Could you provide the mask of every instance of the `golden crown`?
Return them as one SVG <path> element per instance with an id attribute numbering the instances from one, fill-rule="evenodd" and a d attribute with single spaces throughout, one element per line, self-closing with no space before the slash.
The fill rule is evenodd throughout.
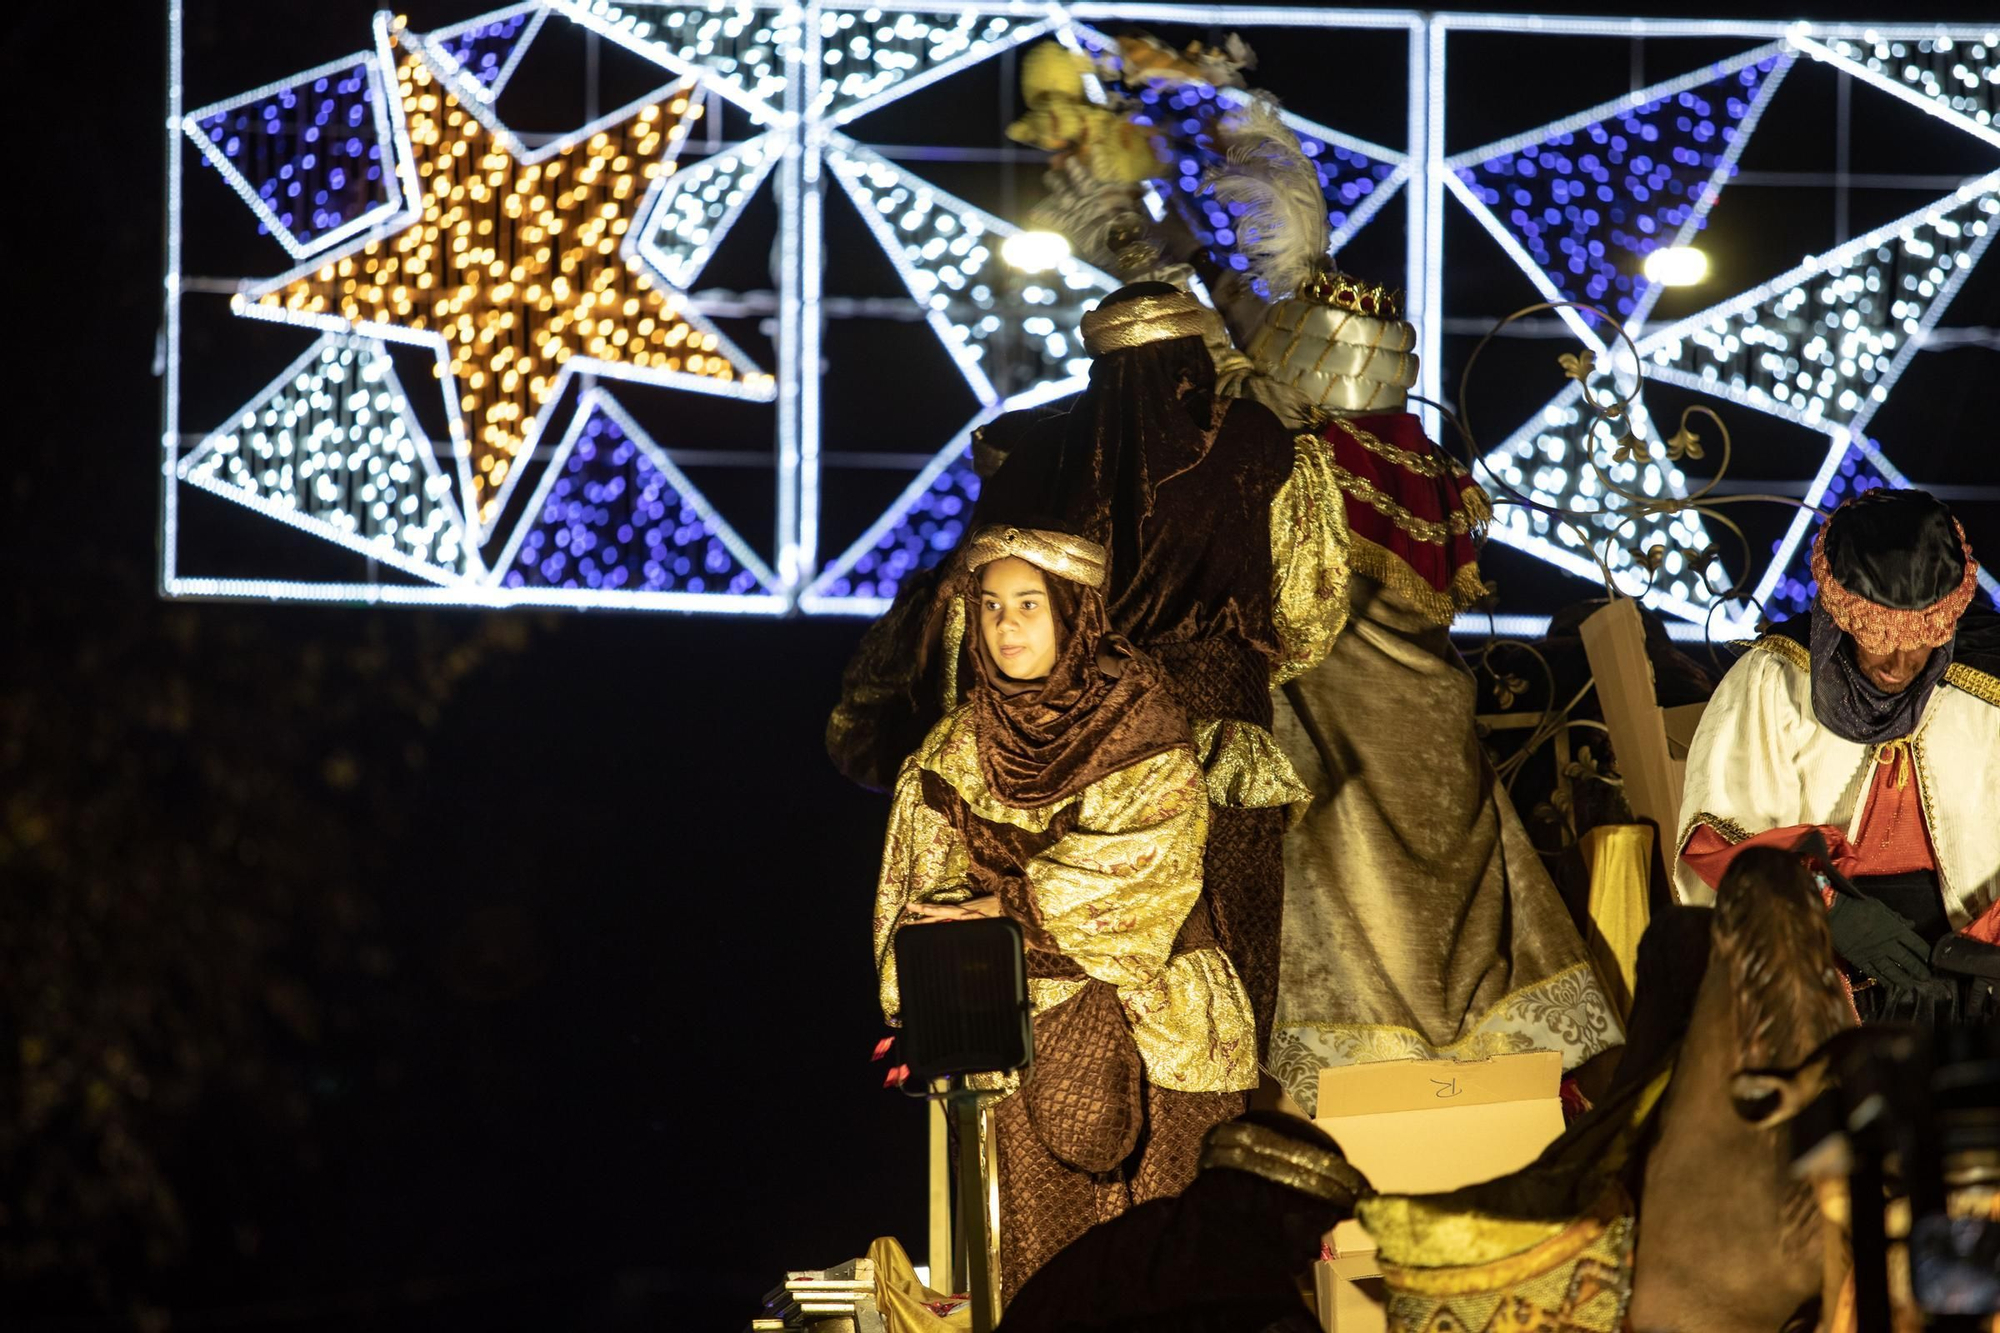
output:
<path id="1" fill-rule="evenodd" d="M 1400 292 L 1381 284 L 1369 284 L 1330 266 L 1317 269 L 1312 276 L 1295 294 L 1298 298 L 1364 315 L 1395 320 L 1400 314 Z"/>

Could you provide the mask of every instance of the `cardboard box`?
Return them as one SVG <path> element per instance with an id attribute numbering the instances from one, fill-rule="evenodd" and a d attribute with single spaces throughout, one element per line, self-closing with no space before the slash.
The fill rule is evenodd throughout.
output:
<path id="1" fill-rule="evenodd" d="M 1509 1173 L 1532 1162 L 1565 1128 L 1560 1099 L 1561 1055 L 1552 1051 L 1532 1051 L 1475 1061 L 1394 1061 L 1321 1070 L 1317 1124 L 1339 1143 L 1346 1158 L 1381 1192 L 1411 1194 L 1446 1192 Z M 1386 1312 L 1374 1242 L 1356 1221 L 1338 1225 L 1326 1239 L 1333 1258 L 1315 1265 L 1316 1290 L 1322 1327 L 1332 1333 L 1385 1333 Z"/>
<path id="2" fill-rule="evenodd" d="M 1321 1262 L 1315 1265 L 1316 1301 L 1322 1328 L 1329 1333 L 1386 1333 L 1386 1297 L 1383 1281 L 1378 1275 L 1351 1280 L 1337 1276 L 1335 1263 Z"/>

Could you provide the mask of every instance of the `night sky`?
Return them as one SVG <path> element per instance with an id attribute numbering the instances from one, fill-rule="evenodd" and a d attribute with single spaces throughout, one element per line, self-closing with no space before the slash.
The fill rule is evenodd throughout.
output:
<path id="1" fill-rule="evenodd" d="M 73 1329 L 737 1329 L 786 1268 L 832 1265 L 892 1233 L 923 1257 L 922 1107 L 882 1088 L 866 921 L 886 804 L 837 778 L 819 742 L 858 623 L 162 603 L 154 596 L 164 14 L 140 3 L 112 10 L 24 9 L 11 22 L 4 67 L 29 163 L 8 195 L 16 385 L 32 408 L 7 470 L 0 694 L 0 1326 Z M 971 400 L 921 324 L 861 320 L 829 332 L 828 448 L 927 456 L 971 414 Z M 1916 479 L 1991 487 L 2000 365 L 1990 344 L 1921 355 L 1873 430 Z M 368 4 L 189 0 L 190 107 L 365 45 Z M 1628 42 L 1547 49 L 1496 36 L 1483 59 L 1453 67 L 1453 107 L 1477 106 L 1496 138 L 1627 90 L 1634 69 Z M 1402 64 L 1389 39 L 1273 41 L 1247 32 L 1266 60 L 1254 78 L 1304 114 L 1388 143 L 1400 137 Z M 661 394 L 644 417 L 666 446 L 741 452 L 695 478 L 768 557 L 770 410 Z M 189 314 L 190 428 L 219 419 L 310 339 L 230 319 L 213 297 Z M 1725 282 L 1775 270 L 1834 239 L 1826 192 L 1769 185 L 1708 235 Z M 991 66 L 929 91 L 869 130 L 880 142 L 996 145 L 1013 100 Z M 347 558 L 203 496 L 191 549 L 220 568 L 344 576 Z M 269 273 L 283 260 L 210 173 L 189 170 L 190 273 Z M 2000 165 L 1897 107 L 1855 121 L 1854 170 L 1975 173 Z M 1555 342 L 1499 351 L 1476 426 L 1496 437 L 1546 394 Z M 907 481 L 908 470 L 852 468 L 828 474 L 825 553 L 850 542 Z M 1745 169 L 1823 169 L 1832 81 L 1781 125 L 1766 125 Z M 1525 302 L 1520 277 L 1464 227 L 1454 317 L 1492 317 Z M 890 296 L 901 290 L 854 218 L 829 214 L 830 292 Z M 1039 171 L 977 162 L 919 168 L 976 204 L 1025 214 Z M 765 289 L 773 215 L 753 210 L 700 286 Z M 1552 610 L 1588 590 L 1498 550 L 1488 562 L 1512 610 Z M 1800 475 L 1789 427 L 1736 410 L 1741 478 Z M 1740 41 L 1646 44 L 1649 82 L 1747 47 Z M 2000 263 L 1990 258 L 1945 323 L 2000 325 Z M 552 129 L 577 116 L 553 41 L 547 76 L 521 105 Z M 1398 209 L 1357 244 L 1349 266 L 1392 278 L 1402 250 Z M 1856 192 L 1852 232 L 1915 208 L 1925 195 Z M 1958 504 L 1975 544 L 2000 552 L 2000 503 Z M 1977 19 L 1991 6 L 1918 4 L 1878 17 Z M 487 6 L 425 0 L 411 22 L 439 27 Z M 750 316 L 726 327 L 769 366 L 769 343 Z M 605 105 L 640 73 L 607 58 Z M 1779 19 L 1790 12 L 1751 2 L 1732 12 Z M 1762 541 L 1777 520 L 1740 515 Z"/>

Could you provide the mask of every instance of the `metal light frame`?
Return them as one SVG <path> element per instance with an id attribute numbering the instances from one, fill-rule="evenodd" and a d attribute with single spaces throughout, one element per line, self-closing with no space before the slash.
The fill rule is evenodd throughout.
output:
<path id="1" fill-rule="evenodd" d="M 209 434 L 182 434 L 183 170 L 195 119 L 295 85 L 297 76 L 187 114 L 183 104 L 183 0 L 167 0 L 169 36 L 160 588 L 164 596 L 499 607 L 516 605 L 601 606 L 723 614 L 877 615 L 886 599 L 828 595 L 828 574 L 881 537 L 966 446 L 970 431 L 1001 411 L 1069 393 L 1075 381 L 1047 382 L 1004 400 L 988 387 L 976 417 L 937 453 L 845 556 L 827 562 L 821 549 L 821 232 L 831 155 L 866 153 L 851 136 L 854 119 L 1010 48 L 1051 35 L 1071 44 L 1094 23 L 1214 25 L 1236 29 L 1353 29 L 1404 33 L 1406 57 L 1405 143 L 1399 149 L 1373 145 L 1288 114 L 1299 129 L 1393 163 L 1394 170 L 1350 219 L 1341 239 L 1357 230 L 1400 188 L 1407 196 L 1405 303 L 1420 332 L 1421 396 L 1437 399 L 1445 297 L 1442 231 L 1448 194 L 1493 236 L 1549 298 L 1557 295 L 1549 278 L 1455 175 L 1458 167 L 1702 82 L 1771 54 L 1782 57 L 1677 240 L 1687 241 L 1719 192 L 1755 122 L 1791 64 L 1809 58 L 1922 109 L 1948 127 L 2000 147 L 2000 131 L 1900 80 L 1869 52 L 1885 42 L 1947 39 L 1996 45 L 1994 29 L 1964 24 L 1854 24 L 1622 18 L 1555 18 L 1477 13 L 1233 5 L 1029 3 L 1024 0 L 764 0 L 543 0 L 515 5 L 402 42 L 450 74 L 444 40 L 506 16 L 527 15 L 525 32 L 490 86 L 460 87 L 466 109 L 522 158 L 545 157 L 555 146 L 527 147 L 491 112 L 491 103 L 549 17 L 570 20 L 743 108 L 758 128 L 760 156 L 743 195 L 771 176 L 779 214 L 773 560 L 768 567 L 717 517 L 718 533 L 771 590 L 754 596 L 503 588 L 505 559 L 481 564 L 485 539 L 511 554 L 535 516 L 532 505 L 511 535 L 471 534 L 462 578 L 417 569 L 436 586 L 189 577 L 179 570 L 179 487 Z M 1490 33 L 1625 38 L 1730 37 L 1763 46 L 1483 149 L 1446 153 L 1445 75 L 1453 36 Z M 1004 21 L 1004 33 L 860 98 L 830 107 L 808 75 L 822 70 L 821 31 L 826 17 L 858 13 Z M 782 89 L 776 95 L 709 72 L 645 28 L 649 16 L 675 9 L 768 16 L 784 32 Z M 419 193 L 406 145 L 385 175 L 388 201 L 305 243 L 285 232 L 239 172 L 218 161 L 224 176 L 294 258 L 310 266 L 394 222 Z M 1893 483 L 1903 476 L 1861 431 L 1906 365 L 1915 344 L 1906 341 L 1860 411 L 1844 422 L 1805 421 L 1829 440 L 1804 502 L 1816 505 L 1851 445 Z M 1860 254 L 1907 219 L 1823 253 L 1724 306 L 1748 306 L 1844 255 Z M 1592 576 L 1588 561 L 1544 538 L 1496 525 L 1493 535 L 1571 572 Z M 628 238 L 627 250 L 660 271 L 672 266 L 657 242 L 657 201 Z M 1756 592 L 1767 597 L 1806 533 L 1810 510 L 1798 511 Z M 396 43 L 379 17 L 375 34 L 378 119 L 385 120 Z M 1783 416 L 1782 408 L 1652 365 L 1648 374 Z M 1990 229 L 1922 316 L 1927 331 L 1986 248 Z M 740 202 L 673 271 L 691 277 L 741 210 Z M 1703 608 L 1658 596 L 1664 610 L 1689 619 L 1676 636 L 1701 637 Z M 1719 314 L 1721 306 L 1644 338 L 1642 359 L 1676 330 Z M 2000 194 L 2000 172 L 1958 190 L 1955 200 Z M 1590 326 L 1563 309 L 1585 346 L 1610 350 Z M 311 521 L 232 495 L 280 520 L 317 532 Z M 341 331 L 416 342 L 406 329 L 345 330 Z M 976 392 L 986 377 L 958 357 Z M 571 143 L 630 107 L 559 140 Z M 354 56 L 312 72 L 352 69 Z M 729 393 L 723 386 L 686 383 L 678 387 Z M 1509 628 L 1527 631 L 1533 618 L 1509 618 Z M 1988 594 L 2000 595 L 2000 584 L 1982 570 Z M 1489 619 L 1472 616 L 1466 628 L 1484 631 Z M 591 403 L 617 404 L 592 386 Z M 596 373 L 636 379 L 613 365 Z M 1651 308 L 1649 292 L 1630 326 Z M 648 440 L 649 458 L 667 460 Z"/>

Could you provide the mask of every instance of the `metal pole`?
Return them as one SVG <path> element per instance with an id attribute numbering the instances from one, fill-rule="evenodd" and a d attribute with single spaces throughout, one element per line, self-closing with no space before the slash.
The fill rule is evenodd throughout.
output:
<path id="1" fill-rule="evenodd" d="M 1842 69 L 1837 75 L 1836 158 L 1834 181 L 1835 214 L 1834 225 L 1834 245 L 1843 244 L 1850 236 L 1851 137 L 1852 77 Z"/>
<path id="2" fill-rule="evenodd" d="M 949 1097 L 958 1138 L 958 1191 L 960 1227 L 968 1257 L 968 1290 L 972 1313 L 972 1333 L 990 1333 L 998 1321 L 985 1208 L 985 1190 L 981 1188 L 981 1122 L 978 1094 L 961 1090 Z"/>

